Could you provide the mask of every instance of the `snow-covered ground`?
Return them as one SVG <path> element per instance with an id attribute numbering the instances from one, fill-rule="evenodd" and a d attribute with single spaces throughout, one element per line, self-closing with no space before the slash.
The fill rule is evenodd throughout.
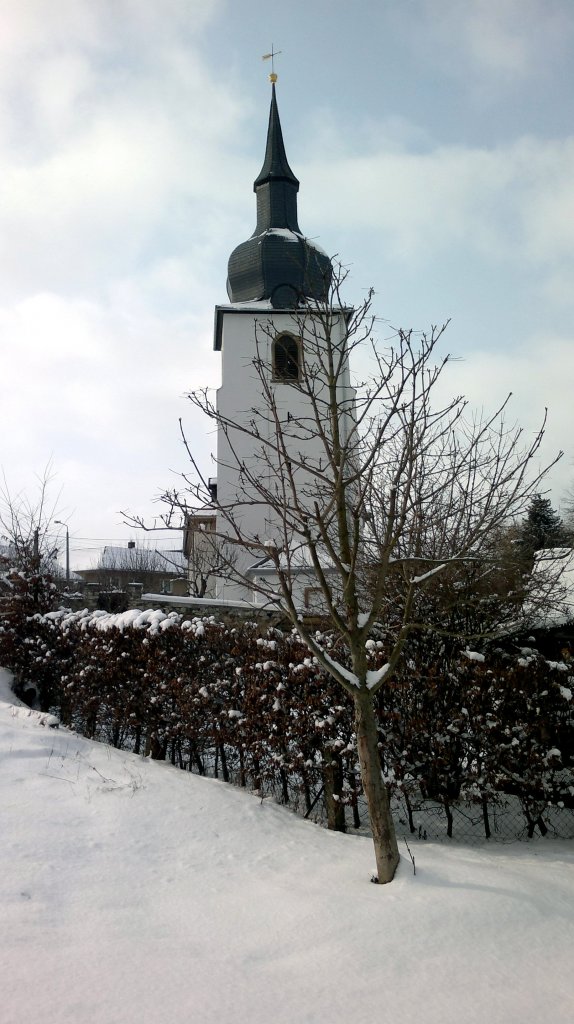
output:
<path id="1" fill-rule="evenodd" d="M 7 673 L 0 672 L 0 913 L 0 1020 L 5 1024 L 350 1024 L 539 1024 L 571 1024 L 574 1019 L 574 846 L 558 841 L 470 849 L 429 843 L 416 846 L 416 878 L 407 854 L 392 885 L 381 887 L 368 883 L 374 865 L 370 840 L 326 831 L 248 793 L 85 740 L 18 706 L 9 692 Z"/>

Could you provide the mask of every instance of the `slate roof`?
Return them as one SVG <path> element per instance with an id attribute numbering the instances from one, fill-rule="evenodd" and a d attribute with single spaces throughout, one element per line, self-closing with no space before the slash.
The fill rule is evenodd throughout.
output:
<path id="1" fill-rule="evenodd" d="M 273 309 L 294 309 L 305 298 L 320 300 L 326 298 L 332 275 L 332 265 L 324 251 L 304 236 L 298 226 L 297 197 L 299 183 L 289 165 L 286 155 L 276 98 L 275 84 L 273 83 L 265 157 L 261 171 L 254 183 L 257 206 L 257 224 L 253 235 L 234 250 L 229 258 L 227 290 L 231 303 L 269 300 Z"/>

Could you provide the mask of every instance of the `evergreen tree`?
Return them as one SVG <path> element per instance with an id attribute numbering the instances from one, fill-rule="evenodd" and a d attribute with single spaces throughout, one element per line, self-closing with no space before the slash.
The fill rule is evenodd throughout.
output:
<path id="1" fill-rule="evenodd" d="M 562 507 L 564 511 L 564 520 L 569 536 L 570 544 L 574 543 L 573 539 L 574 535 L 574 485 L 571 485 L 566 492 L 562 503 Z"/>
<path id="2" fill-rule="evenodd" d="M 558 547 L 566 543 L 566 534 L 560 516 L 555 512 L 549 499 L 544 497 L 540 494 L 535 494 L 532 499 L 522 527 L 522 544 L 526 552 L 531 555 L 540 549 Z"/>

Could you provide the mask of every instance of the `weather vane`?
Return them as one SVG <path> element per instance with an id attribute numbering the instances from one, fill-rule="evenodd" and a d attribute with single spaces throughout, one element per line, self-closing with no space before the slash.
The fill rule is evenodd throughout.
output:
<path id="1" fill-rule="evenodd" d="M 270 82 L 274 84 L 277 80 L 277 75 L 274 71 L 274 57 L 280 54 L 283 51 L 275 51 L 272 43 L 272 48 L 270 52 L 262 56 L 262 60 L 267 60 L 271 59 L 271 73 L 269 77 Z"/>

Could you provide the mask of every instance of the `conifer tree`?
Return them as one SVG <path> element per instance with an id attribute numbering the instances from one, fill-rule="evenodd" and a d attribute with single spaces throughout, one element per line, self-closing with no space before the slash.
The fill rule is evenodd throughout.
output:
<path id="1" fill-rule="evenodd" d="M 558 547 L 564 544 L 566 540 L 566 535 L 561 518 L 553 508 L 550 499 L 544 497 L 540 494 L 536 494 L 532 497 L 522 529 L 522 545 L 526 553 L 531 556 L 540 549 Z"/>

